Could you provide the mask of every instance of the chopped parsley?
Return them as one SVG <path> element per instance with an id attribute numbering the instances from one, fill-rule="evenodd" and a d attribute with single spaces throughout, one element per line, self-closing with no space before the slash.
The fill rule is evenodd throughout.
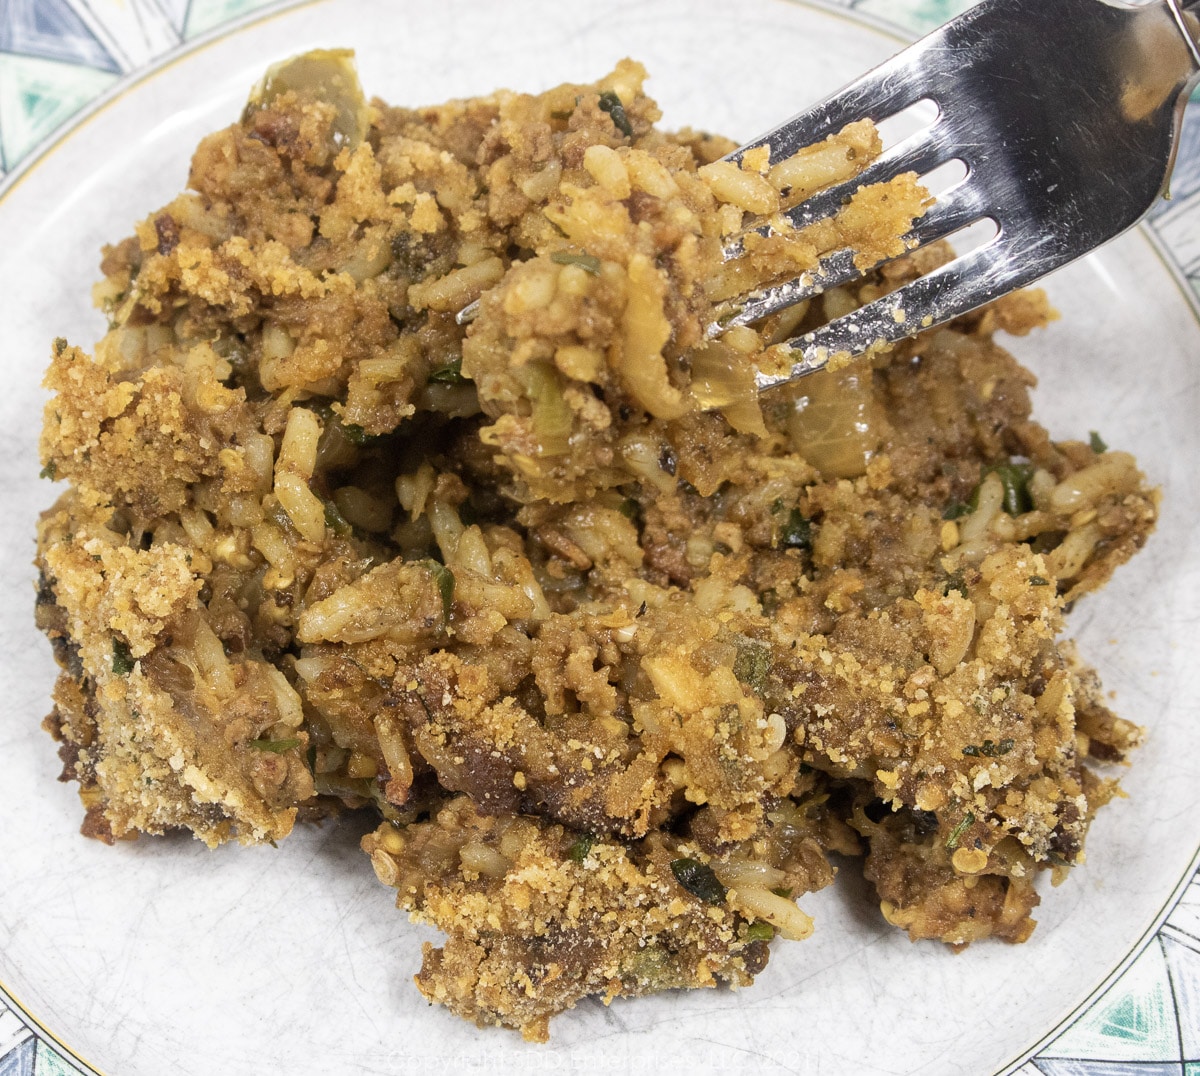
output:
<path id="1" fill-rule="evenodd" d="M 681 886 L 695 897 L 708 903 L 715 904 L 724 903 L 727 891 L 709 866 L 689 857 L 671 860 L 670 866 L 673 874 Z"/>
<path id="2" fill-rule="evenodd" d="M 1016 516 L 1032 510 L 1033 506 L 1028 489 L 1028 483 L 1033 471 L 1032 464 L 1013 464 L 998 464 L 988 470 L 997 475 L 1002 483 L 1004 494 L 1002 503 L 1004 511 L 1010 515 Z"/>
<path id="3" fill-rule="evenodd" d="M 745 937 L 748 942 L 760 941 L 769 942 L 775 937 L 775 929 L 768 923 L 761 921 L 756 921 L 749 924 L 747 928 Z"/>
<path id="4" fill-rule="evenodd" d="M 252 749 L 278 754 L 284 753 L 300 746 L 301 740 L 294 738 L 277 740 L 257 739 L 247 741 L 246 746 Z"/>
<path id="5" fill-rule="evenodd" d="M 455 385 L 463 384 L 466 380 L 461 370 L 462 360 L 460 356 L 449 362 L 433 369 L 428 376 L 428 383 Z"/>
<path id="6" fill-rule="evenodd" d="M 952 851 L 957 848 L 961 837 L 966 831 L 976 820 L 973 812 L 968 811 L 963 818 L 952 831 L 947 839 L 945 846 L 948 851 Z"/>
<path id="7" fill-rule="evenodd" d="M 368 444 L 375 440 L 373 436 L 366 433 L 362 426 L 354 424 L 342 424 L 341 429 L 344 437 L 352 444 L 358 446 L 363 446 Z"/>
<path id="8" fill-rule="evenodd" d="M 722 328 L 726 327 L 729 323 L 742 313 L 745 307 L 741 305 L 736 305 L 723 312 L 716 320 L 718 326 Z"/>
<path id="9" fill-rule="evenodd" d="M 567 851 L 567 858 L 577 864 L 582 864 L 589 854 L 595 843 L 595 837 L 589 834 L 582 834 L 570 845 Z"/>
<path id="10" fill-rule="evenodd" d="M 568 251 L 555 251 L 550 257 L 552 262 L 562 265 L 574 265 L 593 275 L 599 275 L 601 268 L 601 263 L 600 259 L 585 252 L 579 253 Z"/>
<path id="11" fill-rule="evenodd" d="M 352 533 L 353 529 L 349 522 L 344 518 L 334 503 L 327 500 L 324 504 L 324 521 L 337 537 L 349 537 Z"/>
<path id="12" fill-rule="evenodd" d="M 1012 751 L 1015 741 L 1011 738 L 1004 738 L 998 744 L 989 739 L 985 739 L 981 745 L 969 744 L 962 749 L 962 755 L 976 757 L 980 756 L 993 758 L 1005 755 Z"/>
<path id="13" fill-rule="evenodd" d="M 39 471 L 39 477 L 45 479 L 55 481 L 57 476 L 57 466 L 56 461 L 51 460 Z"/>
<path id="14" fill-rule="evenodd" d="M 126 676 L 133 670 L 135 661 L 131 654 L 128 644 L 114 637 L 112 647 L 112 671 L 115 675 Z"/>
<path id="15" fill-rule="evenodd" d="M 737 654 L 733 664 L 733 672 L 738 681 L 757 692 L 761 692 L 764 688 L 771 668 L 771 657 L 769 647 L 754 641 L 746 640 L 738 643 Z"/>
<path id="16" fill-rule="evenodd" d="M 1089 445 L 1095 454 L 1103 454 L 1108 451 L 1108 447 L 1097 431 L 1089 431 Z"/>
<path id="17" fill-rule="evenodd" d="M 813 529 L 812 521 L 803 516 L 798 508 L 793 508 L 790 512 L 780 534 L 780 543 L 783 548 L 791 548 L 812 550 Z"/>
<path id="18" fill-rule="evenodd" d="M 599 108 L 608 113 L 617 129 L 627 137 L 633 137 L 633 130 L 623 105 L 618 95 L 612 91 L 606 91 L 600 94 L 599 103 Z"/>
<path id="19" fill-rule="evenodd" d="M 449 622 L 453 605 L 453 600 L 455 588 L 455 577 L 451 570 L 440 564 L 433 562 L 433 568 L 434 580 L 442 600 L 444 621 Z"/>

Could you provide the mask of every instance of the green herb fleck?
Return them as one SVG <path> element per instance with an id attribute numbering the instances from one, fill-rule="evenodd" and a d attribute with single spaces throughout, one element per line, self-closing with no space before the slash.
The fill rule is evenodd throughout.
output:
<path id="1" fill-rule="evenodd" d="M 745 937 L 748 942 L 760 941 L 769 942 L 775 937 L 775 929 L 768 923 L 761 921 L 756 921 L 749 924 L 747 928 Z"/>
<path id="2" fill-rule="evenodd" d="M 463 384 L 466 380 L 461 370 L 462 362 L 461 357 L 457 357 L 449 362 L 433 369 L 428 376 L 428 382 L 433 383 L 453 385 Z"/>
<path id="3" fill-rule="evenodd" d="M 670 866 L 675 878 L 684 889 L 699 899 L 712 904 L 724 903 L 726 896 L 726 890 L 709 866 L 689 857 L 671 860 Z"/>
<path id="4" fill-rule="evenodd" d="M 290 738 L 280 740 L 258 739 L 247 741 L 247 747 L 255 750 L 264 751 L 277 754 L 281 754 L 300 746 L 300 739 Z"/>
<path id="5" fill-rule="evenodd" d="M 581 834 L 569 847 L 567 851 L 567 858 L 577 864 L 582 864 L 589 854 L 595 843 L 595 837 L 589 834 Z"/>
<path id="6" fill-rule="evenodd" d="M 959 501 L 949 502 L 941 517 L 945 520 L 956 520 L 962 518 L 971 514 L 973 510 L 972 506 L 967 502 Z"/>
<path id="7" fill-rule="evenodd" d="M 960 569 L 950 573 L 943 587 L 943 596 L 948 595 L 952 591 L 957 591 L 965 597 L 967 596 L 967 586 L 963 572 Z"/>
<path id="8" fill-rule="evenodd" d="M 552 262 L 562 265 L 573 265 L 581 268 L 593 275 L 599 275 L 601 268 L 600 259 L 587 253 L 576 253 L 569 251 L 555 251 L 550 257 Z"/>
<path id="9" fill-rule="evenodd" d="M 57 476 L 57 466 L 56 461 L 51 460 L 39 471 L 39 477 L 45 479 L 55 481 Z"/>
<path id="10" fill-rule="evenodd" d="M 963 834 L 976 820 L 973 812 L 968 811 L 963 818 L 950 834 L 946 842 L 945 846 L 948 851 L 952 851 L 958 847 L 959 841 Z"/>
<path id="11" fill-rule="evenodd" d="M 1049 581 L 1045 578 L 1039 575 L 1032 575 L 1028 581 L 1029 585 L 1033 587 L 1041 587 L 1049 585 Z"/>
<path id="12" fill-rule="evenodd" d="M 609 114 L 615 126 L 627 137 L 632 137 L 633 130 L 623 105 L 618 95 L 611 91 L 606 91 L 600 94 L 599 108 Z"/>
<path id="13" fill-rule="evenodd" d="M 636 523 L 640 517 L 641 511 L 639 503 L 632 498 L 626 498 L 621 503 L 618 508 L 621 514 L 630 520 Z"/>
<path id="14" fill-rule="evenodd" d="M 455 577 L 451 570 L 440 564 L 433 562 L 434 580 L 442 600 L 444 621 L 448 622 L 452 611 L 455 586 Z"/>
<path id="15" fill-rule="evenodd" d="M 963 755 L 974 757 L 980 756 L 993 758 L 1008 754 L 1013 749 L 1015 741 L 1009 737 L 1001 740 L 998 744 L 990 739 L 985 739 L 981 745 L 968 745 L 962 749 Z"/>
<path id="16" fill-rule="evenodd" d="M 343 435 L 351 444 L 358 446 L 364 446 L 376 439 L 367 433 L 362 426 L 354 424 L 343 424 L 341 427 Z"/>
<path id="17" fill-rule="evenodd" d="M 1103 454 L 1108 451 L 1108 447 L 1097 431 L 1089 431 L 1089 444 L 1093 452 L 1097 454 Z"/>
<path id="18" fill-rule="evenodd" d="M 757 692 L 761 692 L 764 688 L 771 668 L 771 655 L 768 647 L 753 641 L 747 640 L 738 644 L 737 653 L 733 666 L 733 672 L 737 680 Z"/>
<path id="19" fill-rule="evenodd" d="M 1032 510 L 1033 505 L 1028 489 L 1028 483 L 1034 469 L 1031 464 L 1013 464 L 998 464 L 987 470 L 996 474 L 1002 484 L 1004 492 L 1002 504 L 1004 511 L 1010 515 L 1016 516 Z"/>
<path id="20" fill-rule="evenodd" d="M 722 328 L 726 327 L 730 322 L 743 312 L 744 306 L 738 305 L 730 308 L 717 317 L 717 325 Z"/>
<path id="21" fill-rule="evenodd" d="M 781 545 L 785 548 L 794 548 L 812 550 L 812 522 L 803 516 L 798 508 L 793 508 L 789 514 L 787 521 L 782 529 L 780 537 Z"/>
<path id="22" fill-rule="evenodd" d="M 326 524 L 334 533 L 338 537 L 347 537 L 352 534 L 353 528 L 340 512 L 334 503 L 327 500 L 324 504 L 324 519 Z"/>
<path id="23" fill-rule="evenodd" d="M 128 644 L 121 640 L 114 637 L 112 647 L 112 672 L 116 675 L 125 676 L 132 672 L 135 662 L 131 654 Z"/>

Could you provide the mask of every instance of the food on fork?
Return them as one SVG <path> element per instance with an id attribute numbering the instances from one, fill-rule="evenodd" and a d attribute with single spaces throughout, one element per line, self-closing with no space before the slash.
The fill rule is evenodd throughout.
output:
<path id="1" fill-rule="evenodd" d="M 1052 316 L 1040 294 L 1021 294 L 872 358 L 759 397 L 752 380 L 778 341 L 900 286 L 946 251 L 901 255 L 928 198 L 911 175 L 863 189 L 831 220 L 747 239 L 741 260 L 722 262 L 726 241 L 817 189 L 858 174 L 881 149 L 873 127 L 859 123 L 769 169 L 765 152 L 723 162 L 733 143 L 698 132 L 663 133 L 640 66 L 627 60 L 599 82 L 408 109 L 363 100 L 347 53 L 313 52 L 270 70 L 237 123 L 200 143 L 185 192 L 105 252 L 96 296 L 111 325 L 91 356 L 62 339 L 54 344 L 41 452 L 47 475 L 69 484 L 39 525 L 37 618 L 63 665 L 48 726 L 86 807 L 84 833 L 107 841 L 186 828 L 208 844 L 280 841 L 300 822 L 359 807 L 375 812 L 362 846 L 404 910 L 447 933 L 443 948 L 426 947 L 418 988 L 462 1016 L 545 1040 L 550 1017 L 582 999 L 753 981 L 776 934 L 800 941 L 813 927 L 795 900 L 834 881 L 833 855 L 860 857 L 887 919 L 916 938 L 1026 940 L 1038 874 L 1078 863 L 1088 822 L 1117 787 L 1098 767 L 1123 760 L 1141 732 L 1106 708 L 1095 676 L 1060 638 L 1065 607 L 1100 584 L 1147 539 L 1158 503 L 1130 456 L 1098 440 L 1054 442 L 1030 417 L 1031 376 L 993 340 L 997 330 L 1024 333 Z M 705 335 L 717 304 L 851 246 L 875 272 L 757 324 Z"/>

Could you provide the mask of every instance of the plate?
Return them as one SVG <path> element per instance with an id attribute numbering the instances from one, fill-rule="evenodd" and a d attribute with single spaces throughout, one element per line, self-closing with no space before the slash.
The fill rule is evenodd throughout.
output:
<path id="1" fill-rule="evenodd" d="M 189 155 L 202 134 L 232 121 L 266 62 L 300 50 L 336 44 L 357 49 L 363 85 L 390 102 L 418 104 L 505 86 L 529 91 L 598 77 L 626 53 L 646 63 L 668 127 L 693 125 L 748 138 L 896 51 L 898 37 L 835 6 L 777 0 L 656 0 L 614 7 L 540 0 L 458 0 L 385 9 L 369 0 L 318 0 L 217 34 L 129 81 L 22 172 L 0 200 L 0 286 L 6 305 L 0 543 L 0 984 L 79 1067 L 121 1076 L 229 1073 L 401 1073 L 432 1065 L 444 1071 L 652 1072 L 668 1057 L 687 1073 L 992 1073 L 1013 1070 L 1038 1050 L 1038 1071 L 1055 1072 L 1056 1057 L 1163 1063 L 1200 1059 L 1185 1006 L 1200 993 L 1199 959 L 1184 927 L 1156 934 L 1193 871 L 1200 839 L 1200 752 L 1195 750 L 1200 644 L 1200 485 L 1194 478 L 1200 451 L 1200 327 L 1162 238 L 1192 234 L 1177 210 L 1052 279 L 1047 288 L 1063 319 L 1010 347 L 1040 376 L 1036 412 L 1056 437 L 1083 437 L 1097 429 L 1111 446 L 1131 449 L 1164 493 L 1163 521 L 1145 551 L 1101 594 L 1081 601 L 1069 624 L 1085 658 L 1098 667 L 1122 714 L 1151 729 L 1123 783 L 1129 797 L 1101 811 L 1088 842 L 1088 862 L 1055 891 L 1045 887 L 1037 932 L 1026 946 L 979 944 L 958 955 L 933 944 L 913 945 L 883 922 L 852 867 L 835 887 L 802 901 L 817 923 L 812 940 L 779 945 L 755 987 L 583 1005 L 553 1022 L 551 1044 L 531 1047 L 509 1032 L 481 1032 L 426 1004 L 410 981 L 430 932 L 408 925 L 357 849 L 355 820 L 300 830 L 277 848 L 207 850 L 189 838 L 144 839 L 109 848 L 79 837 L 80 810 L 73 787 L 58 784 L 54 745 L 39 728 L 55 673 L 47 644 L 32 628 L 32 524 L 55 494 L 37 475 L 36 440 L 44 394 L 38 385 L 54 336 L 89 346 L 105 328 L 87 299 L 101 248 L 185 185 Z M 0 1021 L 0 1074 L 34 1072 L 32 1047 L 8 1053 Z M 871 0 L 873 14 L 911 15 L 918 4 Z M 1101 990 L 1130 964 L 1116 1005 Z"/>

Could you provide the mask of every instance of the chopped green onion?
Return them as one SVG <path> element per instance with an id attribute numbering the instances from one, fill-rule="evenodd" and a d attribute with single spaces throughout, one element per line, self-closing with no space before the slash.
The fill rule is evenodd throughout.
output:
<path id="1" fill-rule="evenodd" d="M 606 91 L 600 94 L 599 108 L 609 114 L 615 126 L 627 137 L 632 137 L 633 130 L 623 105 L 618 95 L 611 91 Z"/>
<path id="2" fill-rule="evenodd" d="M 428 383 L 455 385 L 464 384 L 466 380 L 461 370 L 462 360 L 460 356 L 445 364 L 434 368 L 428 376 Z"/>
<path id="3" fill-rule="evenodd" d="M 300 739 L 290 738 L 278 740 L 258 739 L 247 741 L 246 746 L 252 749 L 278 754 L 285 753 L 301 745 Z"/>
<path id="4" fill-rule="evenodd" d="M 973 812 L 968 811 L 964 817 L 954 829 L 947 839 L 945 847 L 948 851 L 952 851 L 957 848 L 961 837 L 965 832 L 976 820 Z"/>
<path id="5" fill-rule="evenodd" d="M 1103 454 L 1108 451 L 1108 447 L 1097 431 L 1089 431 L 1089 444 L 1093 452 L 1097 454 Z"/>
<path id="6" fill-rule="evenodd" d="M 587 857 L 595 843 L 595 838 L 589 834 L 581 834 L 569 847 L 567 851 L 567 857 L 576 864 L 582 864 Z"/>
<path id="7" fill-rule="evenodd" d="M 576 253 L 569 251 L 555 251 L 550 257 L 552 262 L 562 265 L 575 265 L 594 275 L 599 275 L 601 267 L 600 259 L 586 253 Z"/>
<path id="8" fill-rule="evenodd" d="M 719 904 L 725 901 L 727 891 L 709 866 L 689 857 L 672 860 L 670 866 L 676 879 L 682 887 L 694 896 L 708 903 Z"/>
<path id="9" fill-rule="evenodd" d="M 114 637 L 112 647 L 112 672 L 116 675 L 125 676 L 132 672 L 135 662 L 131 654 L 128 644 L 121 640 Z"/>

